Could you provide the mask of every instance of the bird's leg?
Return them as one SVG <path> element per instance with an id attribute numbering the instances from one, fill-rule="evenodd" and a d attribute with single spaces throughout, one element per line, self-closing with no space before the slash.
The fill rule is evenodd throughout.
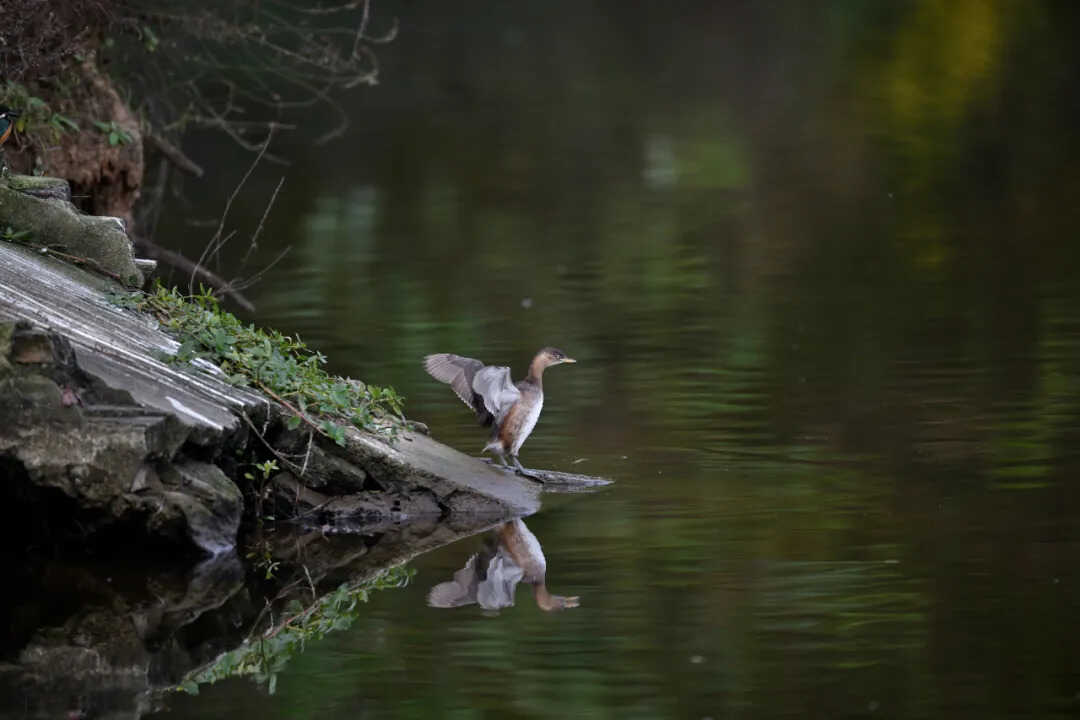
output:
<path id="1" fill-rule="evenodd" d="M 520 475 L 538 481 L 542 482 L 542 479 L 536 474 L 522 466 L 516 454 L 510 455 L 516 470 Z"/>

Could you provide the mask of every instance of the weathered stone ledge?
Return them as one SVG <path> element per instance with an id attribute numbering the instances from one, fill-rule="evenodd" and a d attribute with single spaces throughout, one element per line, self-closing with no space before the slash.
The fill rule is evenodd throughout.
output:
<path id="1" fill-rule="evenodd" d="M 153 318 L 110 304 L 108 294 L 120 288 L 111 281 L 21 246 L 0 242 L 0 469 L 7 469 L 9 495 L 38 513 L 57 514 L 52 530 L 62 530 L 75 517 L 80 531 L 89 534 L 120 527 L 215 554 L 233 546 L 246 497 L 249 512 L 257 489 L 243 479 L 253 458 L 266 456 L 266 444 L 307 458 L 304 473 L 282 473 L 269 483 L 275 502 L 289 505 L 277 518 L 298 517 L 311 525 L 354 528 L 369 523 L 397 524 L 457 516 L 489 521 L 536 512 L 539 506 L 537 484 L 503 472 L 416 433 L 403 432 L 395 443 L 352 429 L 345 448 L 285 427 L 286 411 L 262 394 L 227 383 L 211 365 L 199 371 L 166 363 L 162 358 L 175 353 L 179 343 L 158 329 Z"/>
<path id="2" fill-rule="evenodd" d="M 71 258 L 81 262 L 129 287 L 140 287 L 144 277 L 134 261 L 132 240 L 128 237 L 123 219 L 112 217 L 99 217 L 80 213 L 70 201 L 70 191 L 65 181 L 52 178 L 42 178 L 29 176 L 16 176 L 0 181 L 0 228 L 11 228 L 21 233 L 28 243 L 36 246 L 53 248 Z"/>

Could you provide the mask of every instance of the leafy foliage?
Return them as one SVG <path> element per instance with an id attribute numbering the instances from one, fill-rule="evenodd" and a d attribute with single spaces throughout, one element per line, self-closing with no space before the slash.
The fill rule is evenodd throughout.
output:
<path id="1" fill-rule="evenodd" d="M 113 121 L 106 122 L 102 121 L 94 121 L 94 125 L 107 137 L 110 146 L 123 145 L 130 143 L 133 139 L 131 134 L 127 131 L 120 127 Z"/>
<path id="2" fill-rule="evenodd" d="M 19 110 L 20 115 L 15 124 L 15 128 L 18 133 L 40 139 L 43 143 L 56 143 L 64 134 L 80 132 L 81 128 L 77 120 L 59 111 L 43 99 L 33 94 L 27 87 L 15 82 L 9 81 L 0 86 L 0 104 Z M 67 77 L 57 80 L 58 86 L 63 86 Z M 67 92 L 61 87 L 61 93 Z"/>
<path id="3" fill-rule="evenodd" d="M 213 362 L 223 370 L 230 383 L 262 389 L 281 401 L 292 413 L 287 425 L 293 429 L 305 423 L 341 445 L 345 444 L 345 424 L 392 437 L 402 420 L 402 398 L 392 389 L 330 375 L 322 367 L 326 362 L 325 356 L 308 348 L 304 342 L 275 330 L 265 331 L 246 324 L 219 307 L 217 299 L 208 289 L 191 298 L 185 298 L 175 289 L 167 289 L 160 285 L 137 303 L 137 308 L 155 314 L 165 328 L 177 336 L 181 344 L 172 362 L 188 362 L 200 358 Z"/>
<path id="4" fill-rule="evenodd" d="M 16 230 L 10 226 L 6 226 L 0 234 L 0 239 L 1 239 L 7 242 L 19 243 L 26 242 L 32 235 L 31 231 L 27 230 Z"/>
<path id="5" fill-rule="evenodd" d="M 321 639 L 329 633 L 348 629 L 359 616 L 361 604 L 367 602 L 372 591 L 405 587 L 416 571 L 400 566 L 382 570 L 374 576 L 360 583 L 345 583 L 305 608 L 296 600 L 287 609 L 288 617 L 280 624 L 257 637 L 250 638 L 237 648 L 224 653 L 209 665 L 191 672 L 174 689 L 192 694 L 198 694 L 199 686 L 232 677 L 247 676 L 266 686 L 269 693 L 275 693 L 277 676 L 297 653 L 303 652 L 307 643 Z"/>

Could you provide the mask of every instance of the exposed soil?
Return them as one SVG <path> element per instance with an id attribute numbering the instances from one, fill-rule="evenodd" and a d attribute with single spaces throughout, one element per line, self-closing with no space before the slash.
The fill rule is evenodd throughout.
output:
<path id="1" fill-rule="evenodd" d="M 16 138 L 5 146 L 7 163 L 13 172 L 30 174 L 36 170 L 68 180 L 72 186 L 74 201 L 89 214 L 122 218 L 131 228 L 134 206 L 140 194 L 145 166 L 141 131 L 137 119 L 119 94 L 107 75 L 97 66 L 95 53 L 90 52 L 81 63 L 74 63 L 65 70 L 63 85 L 42 82 L 33 89 L 56 111 L 77 120 L 81 131 L 59 133 L 53 138 Z M 95 121 L 110 124 L 126 133 L 125 141 L 110 145 L 107 134 L 94 125 Z"/>

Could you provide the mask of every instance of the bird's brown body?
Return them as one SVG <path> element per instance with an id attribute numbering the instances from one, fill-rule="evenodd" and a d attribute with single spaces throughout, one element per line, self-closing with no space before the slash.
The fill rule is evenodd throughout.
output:
<path id="1" fill-rule="evenodd" d="M 529 378 L 515 384 L 521 395 L 520 399 L 511 406 L 501 424 L 495 427 L 491 441 L 492 449 L 496 446 L 502 451 L 498 454 L 516 455 L 525 440 L 534 428 L 543 405 L 543 389 L 539 380 L 531 382 Z"/>
<path id="2" fill-rule="evenodd" d="M 518 470 L 524 472 L 517 457 L 521 447 L 534 428 L 541 412 L 544 398 L 542 378 L 545 368 L 556 364 L 577 362 L 556 348 L 547 347 L 540 350 L 532 360 L 527 377 L 516 383 L 510 383 L 509 367 L 485 366 L 481 361 L 451 354 L 436 354 L 427 356 L 424 363 L 425 369 L 436 379 L 449 384 L 460 398 L 475 411 L 481 424 L 492 427 L 492 433 L 484 450 L 494 453 L 505 464 L 508 455 Z"/>

